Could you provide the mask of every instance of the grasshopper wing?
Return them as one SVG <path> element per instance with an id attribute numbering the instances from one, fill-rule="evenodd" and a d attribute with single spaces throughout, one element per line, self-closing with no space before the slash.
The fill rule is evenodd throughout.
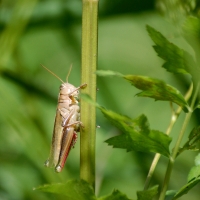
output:
<path id="1" fill-rule="evenodd" d="M 60 153 L 62 140 L 63 134 L 62 117 L 59 110 L 57 109 L 55 120 L 53 134 L 52 139 L 52 143 L 50 153 L 50 155 L 48 159 L 45 163 L 46 166 L 49 167 L 55 167 L 57 164 L 59 160 Z"/>

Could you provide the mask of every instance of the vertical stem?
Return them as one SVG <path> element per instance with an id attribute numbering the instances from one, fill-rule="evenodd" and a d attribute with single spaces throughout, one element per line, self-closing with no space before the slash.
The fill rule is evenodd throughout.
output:
<path id="1" fill-rule="evenodd" d="M 181 130 L 177 141 L 171 156 L 168 164 L 167 169 L 165 176 L 163 187 L 161 192 L 159 200 L 164 200 L 165 198 L 166 193 L 170 179 L 173 167 L 175 160 L 180 144 L 180 142 L 181 142 L 185 131 L 189 121 L 191 117 L 191 113 L 192 115 L 191 111 L 190 113 L 187 113 L 184 121 L 183 126 Z"/>
<path id="2" fill-rule="evenodd" d="M 161 156 L 159 153 L 156 153 L 156 154 L 153 160 L 149 171 L 148 174 L 146 181 L 145 180 L 144 190 L 147 190 L 150 184 L 150 182 L 156 167 L 159 160 Z M 177 112 L 173 112 L 172 115 L 170 123 L 166 131 L 166 135 L 170 135 L 171 132 L 173 127 L 177 120 L 180 113 L 181 113 L 182 109 L 183 108 L 179 106 L 176 111 Z M 193 89 L 193 85 L 192 82 L 187 92 L 184 97 L 186 101 L 188 101 L 192 94 Z"/>
<path id="3" fill-rule="evenodd" d="M 82 83 L 87 83 L 87 87 L 82 92 L 89 94 L 92 99 L 96 102 L 96 77 L 95 72 L 97 68 L 97 41 L 98 31 L 97 27 L 98 17 L 98 0 L 82 0 L 83 5 L 82 10 L 82 69 L 82 73 L 81 75 Z M 85 180 L 89 183 L 95 188 L 95 155 L 96 119 L 96 108 L 93 106 L 83 101 L 81 103 L 81 120 L 84 124 L 84 128 L 81 131 L 80 167 L 80 178 Z"/>
<path id="4" fill-rule="evenodd" d="M 160 194 L 159 200 L 164 200 L 165 198 L 166 193 L 168 186 L 172 171 L 175 160 L 180 146 L 180 144 L 184 135 L 185 131 L 191 117 L 192 113 L 193 112 L 190 112 L 186 114 L 184 122 L 182 128 L 180 132 L 174 148 L 172 152 L 172 155 L 169 161 L 167 169 L 165 176 L 164 182 L 162 190 Z M 195 103 L 196 100 L 198 95 L 200 86 L 200 82 L 198 82 L 192 97 L 191 103 L 190 107 L 192 111 L 193 110 Z"/>

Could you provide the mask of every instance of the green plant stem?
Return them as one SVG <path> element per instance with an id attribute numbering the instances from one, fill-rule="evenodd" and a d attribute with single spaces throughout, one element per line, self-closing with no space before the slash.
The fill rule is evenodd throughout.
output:
<path id="1" fill-rule="evenodd" d="M 82 92 L 89 94 L 92 99 L 96 102 L 96 77 L 95 73 L 97 68 L 97 44 L 98 28 L 97 24 L 98 20 L 98 0 L 82 0 L 82 71 L 81 75 L 82 83 L 87 83 L 87 86 Z M 83 179 L 89 183 L 95 188 L 95 150 L 96 128 L 96 107 L 83 101 L 81 103 L 81 120 L 84 126 L 85 127 L 81 130 L 80 163 L 80 178 Z"/>
<path id="2" fill-rule="evenodd" d="M 149 187 L 151 179 L 153 175 L 158 162 L 161 156 L 159 153 L 156 153 L 151 165 L 150 169 L 148 173 L 146 181 L 145 180 L 144 190 L 147 190 Z M 170 123 L 166 131 L 166 135 L 170 135 L 172 129 L 178 118 L 178 117 L 180 114 L 182 110 L 182 107 L 178 107 L 176 111 L 171 113 L 173 114 L 172 115 Z M 188 101 L 191 96 L 193 89 L 193 84 L 191 84 L 186 94 L 185 95 L 185 100 Z"/>
<path id="3" fill-rule="evenodd" d="M 181 130 L 176 143 L 171 156 L 168 164 L 167 169 L 165 176 L 163 187 L 161 191 L 159 200 L 164 200 L 165 198 L 166 193 L 168 186 L 171 174 L 176 157 L 184 134 L 187 126 L 191 117 L 192 113 L 193 112 L 190 112 L 186 114 L 184 122 Z M 199 90 L 199 86 L 200 82 L 197 84 L 197 88 L 196 86 L 195 91 L 192 97 L 191 106 L 190 105 L 192 111 L 193 110 L 195 102 L 197 98 Z"/>

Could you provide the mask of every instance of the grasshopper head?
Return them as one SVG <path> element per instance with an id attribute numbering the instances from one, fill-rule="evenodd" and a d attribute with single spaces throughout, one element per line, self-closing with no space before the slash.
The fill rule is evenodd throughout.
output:
<path id="1" fill-rule="evenodd" d="M 74 97 L 78 97 L 79 93 L 79 91 L 76 87 L 69 83 L 64 83 L 62 84 L 61 85 L 60 90 L 63 95 L 69 95 Z"/>

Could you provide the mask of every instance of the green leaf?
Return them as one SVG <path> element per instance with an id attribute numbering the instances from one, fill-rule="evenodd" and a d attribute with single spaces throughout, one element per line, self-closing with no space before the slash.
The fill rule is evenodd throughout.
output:
<path id="1" fill-rule="evenodd" d="M 145 76 L 131 75 L 124 75 L 124 78 L 129 81 L 133 85 L 137 88 L 144 91 L 141 91 L 143 92 L 137 94 L 137 96 L 148 97 L 153 98 L 156 100 L 160 100 L 173 102 L 183 107 L 184 110 L 186 111 L 190 110 L 189 106 L 180 92 L 175 88 L 167 84 L 163 81 L 158 79 L 150 78 Z"/>
<path id="2" fill-rule="evenodd" d="M 114 190 L 112 194 L 102 197 L 98 198 L 98 200 L 130 200 L 126 195 L 117 190 Z"/>
<path id="3" fill-rule="evenodd" d="M 200 177 L 200 165 L 196 166 L 193 166 L 190 171 L 188 175 L 188 182 L 189 182 L 199 177 Z"/>
<path id="4" fill-rule="evenodd" d="M 200 126 L 198 127 L 193 128 L 189 135 L 188 139 L 184 145 L 179 150 L 177 156 L 179 155 L 186 150 L 197 151 L 199 150 L 198 147 L 200 140 Z"/>
<path id="5" fill-rule="evenodd" d="M 175 195 L 173 199 L 176 199 L 182 196 L 187 193 L 188 193 L 189 189 L 190 190 L 196 185 L 200 182 L 200 154 L 198 154 L 195 159 L 195 165 L 197 166 L 192 167 L 188 175 L 188 183 L 181 188 Z"/>
<path id="6" fill-rule="evenodd" d="M 182 27 L 183 30 L 185 34 L 192 36 L 196 38 L 199 38 L 200 36 L 200 19 L 196 17 L 192 16 L 189 16 L 185 21 Z"/>
<path id="7" fill-rule="evenodd" d="M 185 38 L 194 49 L 198 51 L 197 52 L 199 51 L 200 33 L 200 20 L 197 18 L 193 16 L 189 16 L 185 21 L 183 24 L 182 28 L 183 32 L 183 34 Z"/>
<path id="8" fill-rule="evenodd" d="M 81 100 L 83 100 L 92 105 L 98 107 L 96 108 L 101 107 L 100 105 L 91 98 L 91 96 L 89 96 L 89 95 L 85 93 L 81 93 L 80 98 L 81 96 Z"/>
<path id="9" fill-rule="evenodd" d="M 172 200 L 175 195 L 177 192 L 177 190 L 168 190 L 166 193 L 165 198 L 168 200 Z"/>
<path id="10" fill-rule="evenodd" d="M 165 134 L 161 132 L 154 130 L 150 130 L 148 121 L 145 115 L 142 115 L 135 119 L 132 119 L 126 116 L 115 113 L 111 111 L 105 109 L 101 107 L 100 109 L 105 116 L 107 118 L 117 127 L 121 130 L 124 134 L 117 136 L 111 138 L 105 141 L 106 142 L 110 145 L 111 145 L 115 148 L 120 148 L 128 150 L 126 151 L 131 151 L 152 152 L 159 153 L 168 157 L 170 154 L 169 149 L 169 145 L 171 141 L 171 138 Z"/>
<path id="11" fill-rule="evenodd" d="M 122 75 L 121 73 L 109 70 L 97 70 L 96 73 L 98 76 L 118 76 L 123 77 L 123 73 Z"/>
<path id="12" fill-rule="evenodd" d="M 195 109 L 199 108 L 198 109 L 200 108 L 200 103 L 198 102 L 197 107 L 196 105 Z"/>
<path id="13" fill-rule="evenodd" d="M 188 175 L 188 182 L 189 182 L 194 179 L 198 177 L 200 177 L 200 154 L 198 154 L 195 158 L 195 166 L 191 168 L 191 169 Z"/>
<path id="14" fill-rule="evenodd" d="M 99 70 L 95 72 L 97 73 L 96 74 L 100 76 L 118 76 L 122 77 L 127 80 L 138 89 L 143 90 L 142 92 L 137 94 L 137 96 L 154 98 L 156 100 L 160 100 L 173 102 L 183 107 L 184 111 L 187 112 L 190 110 L 189 106 L 180 92 L 175 88 L 165 83 L 164 81 L 157 79 L 144 76 L 134 75 L 124 75 L 120 73 L 108 70 Z"/>
<path id="15" fill-rule="evenodd" d="M 96 200 L 96 198 L 93 189 L 86 181 L 82 180 L 78 181 L 79 180 L 72 180 L 65 183 L 59 183 L 46 185 L 38 187 L 33 190 L 35 190 L 52 193 L 57 194 L 65 195 L 67 200 Z"/>
<path id="16" fill-rule="evenodd" d="M 195 166 L 199 166 L 200 164 L 200 152 L 195 158 Z"/>
<path id="17" fill-rule="evenodd" d="M 200 177 L 198 177 L 192 180 L 181 188 L 176 194 L 173 199 L 174 200 L 184 195 L 185 194 L 187 194 L 189 190 L 190 190 L 196 185 L 200 182 Z"/>
<path id="18" fill-rule="evenodd" d="M 137 191 L 137 195 L 138 199 L 136 200 L 152 200 L 158 193 L 158 185 L 155 186 L 147 190 L 143 191 Z"/>
<path id="19" fill-rule="evenodd" d="M 171 138 L 165 134 L 156 130 L 150 130 L 149 126 L 148 121 L 145 115 L 142 115 L 135 119 L 132 119 L 126 116 L 118 114 L 112 111 L 107 110 L 95 102 L 87 95 L 82 95 L 83 99 L 89 103 L 93 104 L 94 105 L 101 110 L 101 111 L 107 119 L 108 119 L 125 134 L 120 135 L 109 139 L 106 142 L 110 145 L 112 145 L 117 148 L 122 148 L 128 150 L 126 151 L 131 151 L 136 150 L 134 151 L 151 152 L 157 152 L 168 157 L 170 154 L 169 149 L 169 145 L 171 141 Z"/>
<path id="20" fill-rule="evenodd" d="M 160 57 L 166 61 L 163 65 L 164 68 L 168 71 L 174 73 L 184 73 L 182 74 L 190 73 L 191 69 L 190 68 L 192 62 L 194 65 L 194 61 L 191 55 L 187 52 L 182 49 L 181 49 L 172 43 L 167 40 L 161 33 L 157 31 L 153 28 L 149 26 L 147 26 L 147 30 L 149 34 L 149 35 L 156 45 L 154 46 L 153 47 L 157 53 L 159 57 Z"/>

